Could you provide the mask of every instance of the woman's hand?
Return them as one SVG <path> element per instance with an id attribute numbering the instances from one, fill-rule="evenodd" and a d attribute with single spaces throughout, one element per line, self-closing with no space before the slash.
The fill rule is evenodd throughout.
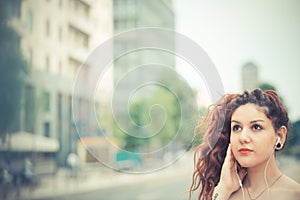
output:
<path id="1" fill-rule="evenodd" d="M 245 168 L 241 168 L 241 169 L 238 173 L 237 170 L 237 163 L 233 155 L 231 148 L 231 144 L 229 144 L 226 154 L 226 155 L 222 168 L 220 178 L 220 180 L 214 191 L 213 200 L 220 200 L 222 199 L 227 200 L 233 192 L 234 192 L 239 189 L 240 185 L 239 180 L 237 176 L 239 176 L 240 180 L 244 180 L 243 179 L 246 174 L 246 170 Z"/>

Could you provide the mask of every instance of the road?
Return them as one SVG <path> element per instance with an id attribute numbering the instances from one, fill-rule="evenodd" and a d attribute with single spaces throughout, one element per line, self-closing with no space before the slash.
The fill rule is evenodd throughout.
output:
<path id="1" fill-rule="evenodd" d="M 181 163 L 176 163 L 170 168 L 150 174 L 142 174 L 134 176 L 128 176 L 125 174 L 120 174 L 117 179 L 101 179 L 102 177 L 93 172 L 95 179 L 87 178 L 80 179 L 75 182 L 71 178 L 70 180 L 60 179 L 58 178 L 64 178 L 59 176 L 39 188 L 41 190 L 36 190 L 28 196 L 33 198 L 26 198 L 24 199 L 47 200 L 70 200 L 68 199 L 77 200 L 114 200 L 118 199 L 127 200 L 154 200 L 158 199 L 187 200 L 188 198 L 188 191 L 190 184 L 192 170 L 190 169 L 192 165 L 188 159 L 184 159 Z M 285 174 L 300 182 L 300 175 L 299 170 L 300 162 L 292 157 L 278 157 L 278 165 Z M 116 174 L 112 174 L 107 176 L 114 178 Z M 197 195 L 195 194 L 192 200 L 195 200 Z"/>
<path id="2" fill-rule="evenodd" d="M 134 183 L 127 185 L 123 185 L 121 186 L 108 188 L 86 193 L 66 196 L 57 198 L 48 198 L 48 200 L 56 199 L 57 200 L 70 200 L 68 199 L 77 200 L 114 200 L 118 199 L 127 200 L 156 200 L 161 199 L 184 200 L 188 200 L 188 190 L 190 183 L 190 176 L 180 176 L 173 177 L 171 178 L 169 177 L 166 179 L 163 177 L 149 181 Z"/>

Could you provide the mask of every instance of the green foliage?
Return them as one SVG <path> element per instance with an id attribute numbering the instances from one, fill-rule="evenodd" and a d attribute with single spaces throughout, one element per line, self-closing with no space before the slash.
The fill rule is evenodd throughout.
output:
<path id="1" fill-rule="evenodd" d="M 289 128 L 287 139 L 283 153 L 290 156 L 294 156 L 300 159 L 300 122 L 299 120 L 292 123 L 291 122 L 290 130 Z M 276 91 L 276 87 L 273 85 L 269 83 L 264 82 L 259 85 L 259 87 L 263 90 L 272 90 Z M 280 98 L 286 108 L 288 108 L 287 107 L 283 98 L 280 95 Z"/>
<path id="2" fill-rule="evenodd" d="M 208 108 L 207 107 L 203 107 L 199 109 L 199 118 L 198 125 L 202 124 L 200 125 L 202 126 L 196 126 L 195 131 L 195 135 L 194 135 L 192 147 L 194 148 L 200 145 L 202 141 L 203 136 L 205 132 L 205 128 L 203 123 L 202 122 L 202 121 L 204 118 L 208 110 Z"/>
<path id="3" fill-rule="evenodd" d="M 123 137 L 124 143 L 124 149 L 128 151 L 134 152 L 138 152 L 147 142 L 147 138 L 144 138 L 147 134 L 146 130 L 143 129 L 143 127 L 150 123 L 150 118 L 148 117 L 146 107 L 147 109 L 147 99 L 142 99 L 135 102 L 134 102 L 130 105 L 129 114 L 132 121 L 135 126 L 133 126 L 129 127 L 129 134 L 124 133 L 124 139 Z"/>
<path id="4" fill-rule="evenodd" d="M 11 3 L 15 3 L 15 1 L 1 1 L 0 6 L 1 10 L 0 11 L 0 51 L 0 96 L 1 94 L 0 103 L 0 134 L 2 141 L 5 139 L 7 133 L 12 127 L 12 125 L 16 119 L 16 116 L 20 108 L 21 91 L 23 83 L 23 76 L 26 71 L 27 65 L 20 51 L 19 46 L 19 37 L 17 33 L 8 25 L 8 16 L 6 15 L 7 11 L 11 7 Z"/>
<path id="5" fill-rule="evenodd" d="M 198 113 L 194 91 L 175 73 L 170 74 L 170 71 L 166 72 L 163 71 L 159 76 L 157 84 L 153 84 L 147 92 L 142 95 L 138 95 L 130 101 L 129 112 L 130 118 L 130 122 L 120 122 L 128 125 L 127 130 L 122 130 L 116 123 L 114 126 L 114 136 L 117 140 L 119 145 L 123 147 L 126 150 L 133 152 L 142 152 L 156 150 L 165 146 L 171 143 L 177 148 L 186 148 L 191 145 L 194 129 L 198 119 Z"/>
<path id="6" fill-rule="evenodd" d="M 258 87 L 263 90 L 272 90 L 276 91 L 276 87 L 269 83 L 263 82 L 261 83 L 260 83 Z"/>
<path id="7" fill-rule="evenodd" d="M 300 159 L 300 120 L 291 123 L 290 130 L 289 128 L 287 139 L 283 153 L 290 156 L 294 156 Z M 260 88 L 263 90 L 272 90 L 276 91 L 276 87 L 273 85 L 269 83 L 264 82 L 259 84 L 259 88 Z M 287 106 L 286 106 L 283 98 L 281 96 L 280 98 L 281 100 L 287 109 Z"/>
<path id="8" fill-rule="evenodd" d="M 284 150 L 284 153 L 288 155 L 298 157 L 296 158 L 300 159 L 300 120 L 293 122 L 288 133 L 287 139 Z"/>
<path id="9" fill-rule="evenodd" d="M 288 108 L 285 103 L 284 98 L 281 98 L 283 97 L 279 94 L 278 93 L 278 92 L 275 86 L 271 84 L 266 82 L 263 82 L 259 84 L 258 87 L 264 91 L 267 90 L 272 90 L 276 91 L 280 98 L 283 104 L 288 111 Z"/>

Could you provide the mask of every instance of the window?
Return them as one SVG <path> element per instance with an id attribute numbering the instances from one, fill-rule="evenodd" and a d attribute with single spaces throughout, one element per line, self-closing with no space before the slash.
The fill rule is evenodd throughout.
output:
<path id="1" fill-rule="evenodd" d="M 58 38 L 59 42 L 62 42 L 62 27 L 59 27 L 58 32 Z"/>
<path id="2" fill-rule="evenodd" d="M 83 71 L 81 71 L 83 79 L 86 81 L 88 80 L 89 76 L 89 72 L 90 68 L 89 65 L 85 65 L 87 64 L 83 65 L 81 69 Z"/>
<path id="3" fill-rule="evenodd" d="M 45 122 L 44 125 L 44 136 L 49 137 L 50 137 L 50 123 L 49 122 Z"/>
<path id="4" fill-rule="evenodd" d="M 87 18 L 89 17 L 90 7 L 89 5 L 82 1 L 76 0 L 71 0 L 70 3 L 71 3 L 70 6 L 74 11 L 82 16 L 86 17 Z"/>
<path id="5" fill-rule="evenodd" d="M 24 114 L 24 130 L 30 132 L 34 132 L 35 130 L 35 124 L 36 120 L 35 109 L 36 109 L 35 102 L 35 91 L 34 87 L 30 85 L 26 85 L 25 87 L 25 91 L 24 108 L 25 113 Z"/>
<path id="6" fill-rule="evenodd" d="M 119 25 L 118 27 L 119 23 L 119 20 L 114 19 L 114 27 L 117 31 L 119 27 Z"/>
<path id="7" fill-rule="evenodd" d="M 33 31 L 33 12 L 30 10 L 29 9 L 27 16 L 27 22 L 30 33 L 31 32 Z"/>
<path id="8" fill-rule="evenodd" d="M 72 68 L 69 70 L 73 71 L 73 75 L 75 76 L 81 65 L 81 62 L 73 58 L 69 58 L 69 66 Z"/>
<path id="9" fill-rule="evenodd" d="M 32 69 L 33 65 L 33 51 L 31 46 L 29 49 L 29 57 L 28 61 L 29 59 L 29 64 Z"/>
<path id="10" fill-rule="evenodd" d="M 59 1 L 59 8 L 62 8 L 63 7 L 63 3 L 62 2 L 64 1 L 60 0 Z"/>
<path id="11" fill-rule="evenodd" d="M 43 110 L 43 111 L 48 112 L 50 111 L 50 93 L 48 92 L 43 92 L 42 100 Z"/>
<path id="12" fill-rule="evenodd" d="M 83 47 L 88 48 L 89 44 L 89 35 L 72 26 L 69 26 L 70 35 L 71 41 L 75 44 L 80 45 L 78 46 Z"/>
<path id="13" fill-rule="evenodd" d="M 63 62 L 59 61 L 58 66 L 58 74 L 61 75 L 62 75 L 62 63 Z"/>
<path id="14" fill-rule="evenodd" d="M 9 18 L 12 17 L 18 17 L 16 18 L 20 19 L 21 13 L 21 2 L 19 1 L 15 1 L 13 2 L 8 3 L 4 6 L 6 6 L 6 13 Z"/>
<path id="15" fill-rule="evenodd" d="M 48 72 L 50 71 L 50 59 L 48 55 L 46 57 L 45 64 L 47 73 Z"/>
<path id="16" fill-rule="evenodd" d="M 65 123 L 62 119 L 63 114 L 62 110 L 63 108 L 62 104 L 63 106 L 63 97 L 61 93 L 58 93 L 57 96 L 57 122 L 56 120 L 57 124 L 57 132 L 60 139 L 62 136 L 62 124 Z"/>
<path id="17" fill-rule="evenodd" d="M 60 93 L 58 93 L 57 98 L 57 111 L 58 119 L 61 120 L 62 118 L 62 103 L 63 105 L 62 100 L 62 94 Z"/>
<path id="18" fill-rule="evenodd" d="M 50 30 L 51 32 L 50 27 L 50 22 L 48 18 L 46 21 L 46 36 L 49 37 L 50 35 Z"/>

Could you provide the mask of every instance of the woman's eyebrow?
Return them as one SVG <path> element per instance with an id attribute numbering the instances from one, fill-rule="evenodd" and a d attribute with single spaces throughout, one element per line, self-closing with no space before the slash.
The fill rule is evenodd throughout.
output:
<path id="1" fill-rule="evenodd" d="M 261 122 L 265 122 L 265 121 L 261 119 L 258 119 L 250 121 L 251 125 L 253 123 Z M 232 122 L 240 124 L 242 122 L 240 122 L 236 120 L 231 120 L 231 123 L 234 123 Z"/>
<path id="2" fill-rule="evenodd" d="M 261 119 L 256 119 L 258 120 L 254 120 L 250 121 L 250 123 L 263 122 L 265 121 Z"/>

